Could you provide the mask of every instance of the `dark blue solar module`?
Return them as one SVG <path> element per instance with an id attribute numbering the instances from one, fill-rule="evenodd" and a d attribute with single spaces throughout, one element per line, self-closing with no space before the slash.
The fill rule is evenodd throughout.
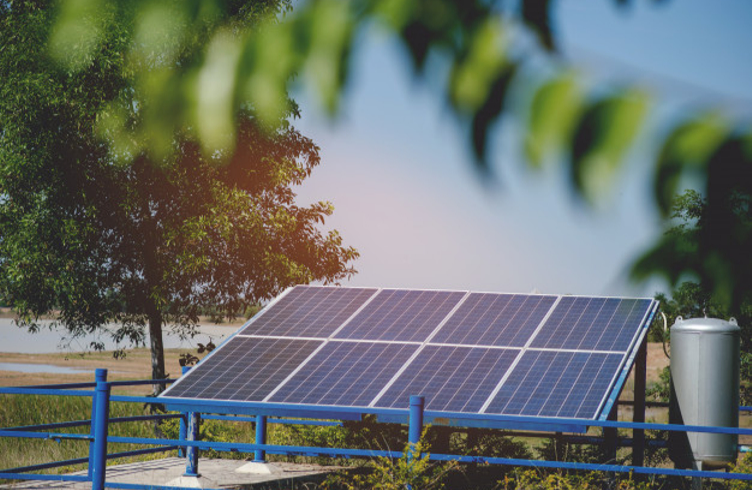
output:
<path id="1" fill-rule="evenodd" d="M 405 408 L 411 395 L 425 395 L 426 409 L 434 412 L 492 414 L 588 419 L 601 417 L 612 395 L 617 392 L 642 335 L 658 304 L 650 299 L 632 299 L 443 291 L 298 286 L 284 293 L 232 337 L 161 395 L 166 398 L 267 402 L 303 406 Z"/>
<path id="2" fill-rule="evenodd" d="M 571 297 L 564 296 L 532 343 L 530 347 L 564 349 L 616 351 L 625 352 L 629 349 L 640 325 L 644 322 L 648 310 L 653 301 L 646 299 L 634 299 Z"/>
<path id="3" fill-rule="evenodd" d="M 556 296 L 499 294 L 483 293 L 471 293 L 458 309 L 432 339 L 432 343 L 442 343 L 499 346 L 520 347 L 524 346 L 556 300 Z"/>
<path id="4" fill-rule="evenodd" d="M 225 400 L 261 401 L 324 342 L 294 339 L 275 339 L 242 337 L 236 336 L 221 346 L 221 350 L 206 358 L 190 370 L 190 376 L 184 376 L 164 394 L 176 397 Z"/>
<path id="5" fill-rule="evenodd" d="M 484 413 L 513 415 L 570 418 L 595 418 L 606 394 L 613 382 L 623 359 L 622 354 L 605 354 L 578 352 L 562 352 L 530 350 L 526 351 Z"/>
<path id="6" fill-rule="evenodd" d="M 238 333 L 245 335 L 261 335 L 299 337 L 312 337 L 325 338 L 329 336 L 374 294 L 378 290 L 365 288 L 343 288 L 299 286 L 291 290 L 269 309 L 261 314 Z"/>
<path id="7" fill-rule="evenodd" d="M 380 291 L 376 297 L 341 330 L 336 334 L 335 338 L 361 340 L 410 341 L 423 343 L 465 295 L 463 292 L 404 290 L 385 289 Z"/>
<path id="8" fill-rule="evenodd" d="M 296 374 L 269 398 L 270 402 L 323 405 L 367 406 L 419 347 L 411 344 L 394 344 L 363 342 L 331 342 L 326 345 Z"/>
<path id="9" fill-rule="evenodd" d="M 408 406 L 410 395 L 424 395 L 426 402 L 426 409 L 440 411 L 463 412 L 477 413 L 492 393 L 497 384 L 519 353 L 519 349 L 501 349 L 439 346 L 427 345 L 415 359 L 375 404 L 376 407 L 401 408 Z"/>

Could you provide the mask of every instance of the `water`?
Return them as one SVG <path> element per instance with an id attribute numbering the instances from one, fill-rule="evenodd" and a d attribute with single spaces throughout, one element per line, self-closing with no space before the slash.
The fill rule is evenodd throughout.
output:
<path id="1" fill-rule="evenodd" d="M 40 322 L 44 326 L 36 333 L 30 333 L 27 329 L 19 328 L 12 318 L 0 318 L 0 353 L 17 353 L 32 354 L 66 352 L 70 353 L 92 351 L 91 342 L 103 342 L 106 350 L 115 350 L 119 348 L 130 348 L 134 346 L 126 342 L 117 345 L 108 334 L 102 332 L 88 335 L 71 341 L 64 330 L 49 330 L 50 322 Z M 224 326 L 203 324 L 198 327 L 198 334 L 192 339 L 181 340 L 178 335 L 170 332 L 169 328 L 163 330 L 164 348 L 178 348 L 194 350 L 198 347 L 198 343 L 206 344 L 210 341 L 218 345 L 236 331 L 240 326 Z M 148 336 L 145 343 L 148 347 Z"/>
<path id="2" fill-rule="evenodd" d="M 67 374 L 92 373 L 93 370 L 73 368 L 52 365 L 44 364 L 11 363 L 0 362 L 0 371 L 10 371 L 28 373 L 44 373 Z"/>

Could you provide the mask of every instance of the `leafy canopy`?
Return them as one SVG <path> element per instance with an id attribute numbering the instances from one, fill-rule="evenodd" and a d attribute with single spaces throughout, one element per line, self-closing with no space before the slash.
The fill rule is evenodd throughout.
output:
<path id="1" fill-rule="evenodd" d="M 210 30 L 246 29 L 290 7 L 287 2 L 226 3 L 220 13 L 194 2 L 191 24 L 181 2 L 158 5 L 163 9 L 176 9 L 174 21 L 180 36 L 160 36 L 161 29 L 144 31 L 150 11 L 138 11 L 138 5 L 91 9 L 82 1 L 81 20 L 93 25 L 105 21 L 107 29 L 79 32 L 73 47 L 58 41 L 62 27 L 53 28 L 56 13 L 51 2 L 13 1 L 0 4 L 0 296 L 18 312 L 23 323 L 34 328 L 40 315 L 55 311 L 59 322 L 75 333 L 88 332 L 113 321 L 121 325 L 115 338 L 142 342 L 149 325 L 155 377 L 164 377 L 160 327 L 168 322 L 190 335 L 202 309 L 213 307 L 228 316 L 242 314 L 249 305 L 272 297 L 288 286 L 314 281 L 335 282 L 351 276 L 357 251 L 344 245 L 337 231 L 323 233 L 319 227 L 334 209 L 326 201 L 303 207 L 296 205 L 294 187 L 301 184 L 320 162 L 317 145 L 290 126 L 289 119 L 298 115 L 291 101 L 275 120 L 260 120 L 249 105 L 235 111 L 225 135 L 233 144 L 207 153 L 194 128 L 157 125 L 151 114 L 169 115 L 183 104 L 179 89 L 155 98 L 144 86 L 160 86 L 176 67 L 201 66 L 203 39 Z M 114 117 L 131 129 L 142 128 L 144 137 L 164 144 L 163 151 L 146 151 L 137 145 L 120 145 Z M 86 56 L 63 66 L 49 59 L 47 45 L 60 56 L 63 51 L 74 54 L 87 47 Z M 70 5 L 62 5 L 59 15 L 65 20 Z"/>
<path id="2" fill-rule="evenodd" d="M 567 162 L 572 185 L 586 201 L 599 201 L 613 189 L 626 154 L 645 137 L 645 124 L 657 118 L 651 94 L 637 86 L 590 85 L 558 55 L 553 0 L 526 0 L 511 3 L 455 0 L 311 0 L 262 28 L 249 28 L 221 21 L 234 13 L 237 4 L 219 0 L 191 0 L 168 3 L 126 0 L 65 0 L 51 38 L 55 57 L 73 71 L 87 68 L 106 41 L 112 25 L 125 17 L 133 27 L 133 41 L 124 55 L 141 99 L 150 101 L 135 118 L 127 118 L 128 106 L 117 102 L 100 108 L 97 124 L 124 153 L 146 152 L 160 157 L 172 151 L 174 135 L 187 130 L 199 140 L 204 155 L 233 151 L 238 111 L 251 105 L 262 120 L 275 122 L 289 107 L 285 95 L 290 82 L 312 88 L 328 111 L 336 115 L 343 89 L 350 75 L 350 61 L 356 44 L 374 24 L 401 44 L 410 55 L 410 63 L 417 79 L 441 86 L 441 100 L 465 130 L 476 167 L 489 174 L 488 141 L 506 114 L 514 116 L 525 125 L 523 144 L 530 165 L 536 167 L 552 159 Z M 652 186 L 657 210 L 669 226 L 673 198 L 692 181 L 707 199 L 709 213 L 722 213 L 724 195 L 750 192 L 752 185 L 752 135 L 742 121 L 729 120 L 711 110 L 681 111 L 659 131 Z M 717 221 L 703 237 L 697 252 L 697 264 L 654 262 L 651 267 L 640 267 L 639 279 L 658 272 L 675 282 L 685 272 L 697 273 L 731 307 L 749 290 L 750 265 L 748 236 Z M 190 63 L 169 63 L 186 49 L 194 53 Z M 619 7 L 631 2 L 618 0 Z"/>

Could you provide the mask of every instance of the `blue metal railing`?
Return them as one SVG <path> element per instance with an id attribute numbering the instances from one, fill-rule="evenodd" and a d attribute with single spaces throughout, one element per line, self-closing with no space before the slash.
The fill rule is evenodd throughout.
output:
<path id="1" fill-rule="evenodd" d="M 170 383 L 175 380 L 141 381 L 106 381 L 106 370 L 97 370 L 97 382 L 65 385 L 45 385 L 25 387 L 0 388 L 0 394 L 20 394 L 86 396 L 92 397 L 92 419 L 5 428 L 0 429 L 0 437 L 10 437 L 61 440 L 82 440 L 90 442 L 89 456 L 75 459 L 0 470 L 0 478 L 26 480 L 49 480 L 91 483 L 94 490 L 109 488 L 139 489 L 152 488 L 178 488 L 174 487 L 106 482 L 106 460 L 181 449 L 187 460 L 187 474 L 198 474 L 198 457 L 200 449 L 207 450 L 255 453 L 255 461 L 264 461 L 266 454 L 297 456 L 324 456 L 340 458 L 371 457 L 401 458 L 402 452 L 362 449 L 272 445 L 266 443 L 266 423 L 336 426 L 342 422 L 266 417 L 277 415 L 273 406 L 251 403 L 246 404 L 247 410 L 259 412 L 254 417 L 191 412 L 186 402 L 182 414 L 162 414 L 109 418 L 110 401 L 164 404 L 166 399 L 150 397 L 111 395 L 112 386 Z M 336 418 L 331 415 L 345 415 L 348 420 L 366 413 L 408 419 L 409 444 L 416 444 L 423 427 L 423 420 L 456 415 L 460 420 L 486 419 L 495 424 L 506 423 L 545 427 L 553 425 L 566 426 L 584 425 L 582 420 L 569 419 L 436 413 L 424 410 L 421 397 L 412 397 L 409 409 L 343 409 L 339 407 L 317 407 L 315 412 L 297 411 L 311 417 Z M 507 465 L 526 467 L 562 469 L 717 479 L 752 480 L 752 474 L 675 469 L 609 464 L 579 463 L 431 453 L 430 460 Z M 198 440 L 198 425 L 201 419 L 247 422 L 256 423 L 256 443 L 211 442 Z M 179 439 L 161 439 L 108 436 L 110 423 L 171 419 L 181 419 Z M 608 420 L 587 421 L 586 425 L 606 428 L 752 435 L 752 429 L 608 421 Z M 29 472 L 88 462 L 88 476 L 70 475 L 29 474 Z M 150 446 L 142 449 L 107 454 L 107 442 Z M 90 434 L 79 434 L 55 432 L 38 432 L 91 425 Z M 606 439 L 590 436 L 569 436 L 574 442 L 600 444 Z M 221 410 L 224 403 L 218 402 L 201 407 Z M 630 439 L 618 438 L 616 444 L 629 445 Z M 739 411 L 750 412 L 752 407 L 742 406 Z M 666 443 L 662 441 L 652 441 L 659 447 Z M 288 405 L 282 413 L 290 413 Z M 79 389 L 94 387 L 93 391 Z M 183 403 L 171 400 L 172 405 Z"/>

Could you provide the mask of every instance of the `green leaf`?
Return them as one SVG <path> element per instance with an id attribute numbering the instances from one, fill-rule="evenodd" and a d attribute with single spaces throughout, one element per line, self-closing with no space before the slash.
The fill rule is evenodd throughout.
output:
<path id="1" fill-rule="evenodd" d="M 104 0 L 67 0 L 62 3 L 58 19 L 51 32 L 49 43 L 49 48 L 51 56 L 72 70 L 77 71 L 83 68 L 90 63 L 94 51 L 100 42 L 106 23 L 105 11 L 106 7 Z"/>
<path id="2" fill-rule="evenodd" d="M 686 170 L 690 168 L 705 168 L 707 160 L 728 133 L 728 126 L 719 114 L 707 114 L 681 124 L 673 131 L 665 141 L 657 160 L 654 183 L 654 196 L 662 216 L 666 217 L 670 211 L 674 198 L 677 193 L 682 174 Z"/>
<path id="3" fill-rule="evenodd" d="M 525 144 L 526 155 L 530 164 L 535 167 L 539 167 L 548 154 L 560 148 L 569 139 L 576 119 L 582 109 L 582 96 L 577 79 L 573 73 L 564 73 L 542 85 L 537 91 L 532 100 Z"/>
<path id="4" fill-rule="evenodd" d="M 604 197 L 611 187 L 616 171 L 639 130 L 646 114 L 648 106 L 648 96 L 644 92 L 632 89 L 614 96 L 599 100 L 586 109 L 579 122 L 572 145 L 571 157 L 572 179 L 576 190 L 587 199 L 592 201 Z"/>

